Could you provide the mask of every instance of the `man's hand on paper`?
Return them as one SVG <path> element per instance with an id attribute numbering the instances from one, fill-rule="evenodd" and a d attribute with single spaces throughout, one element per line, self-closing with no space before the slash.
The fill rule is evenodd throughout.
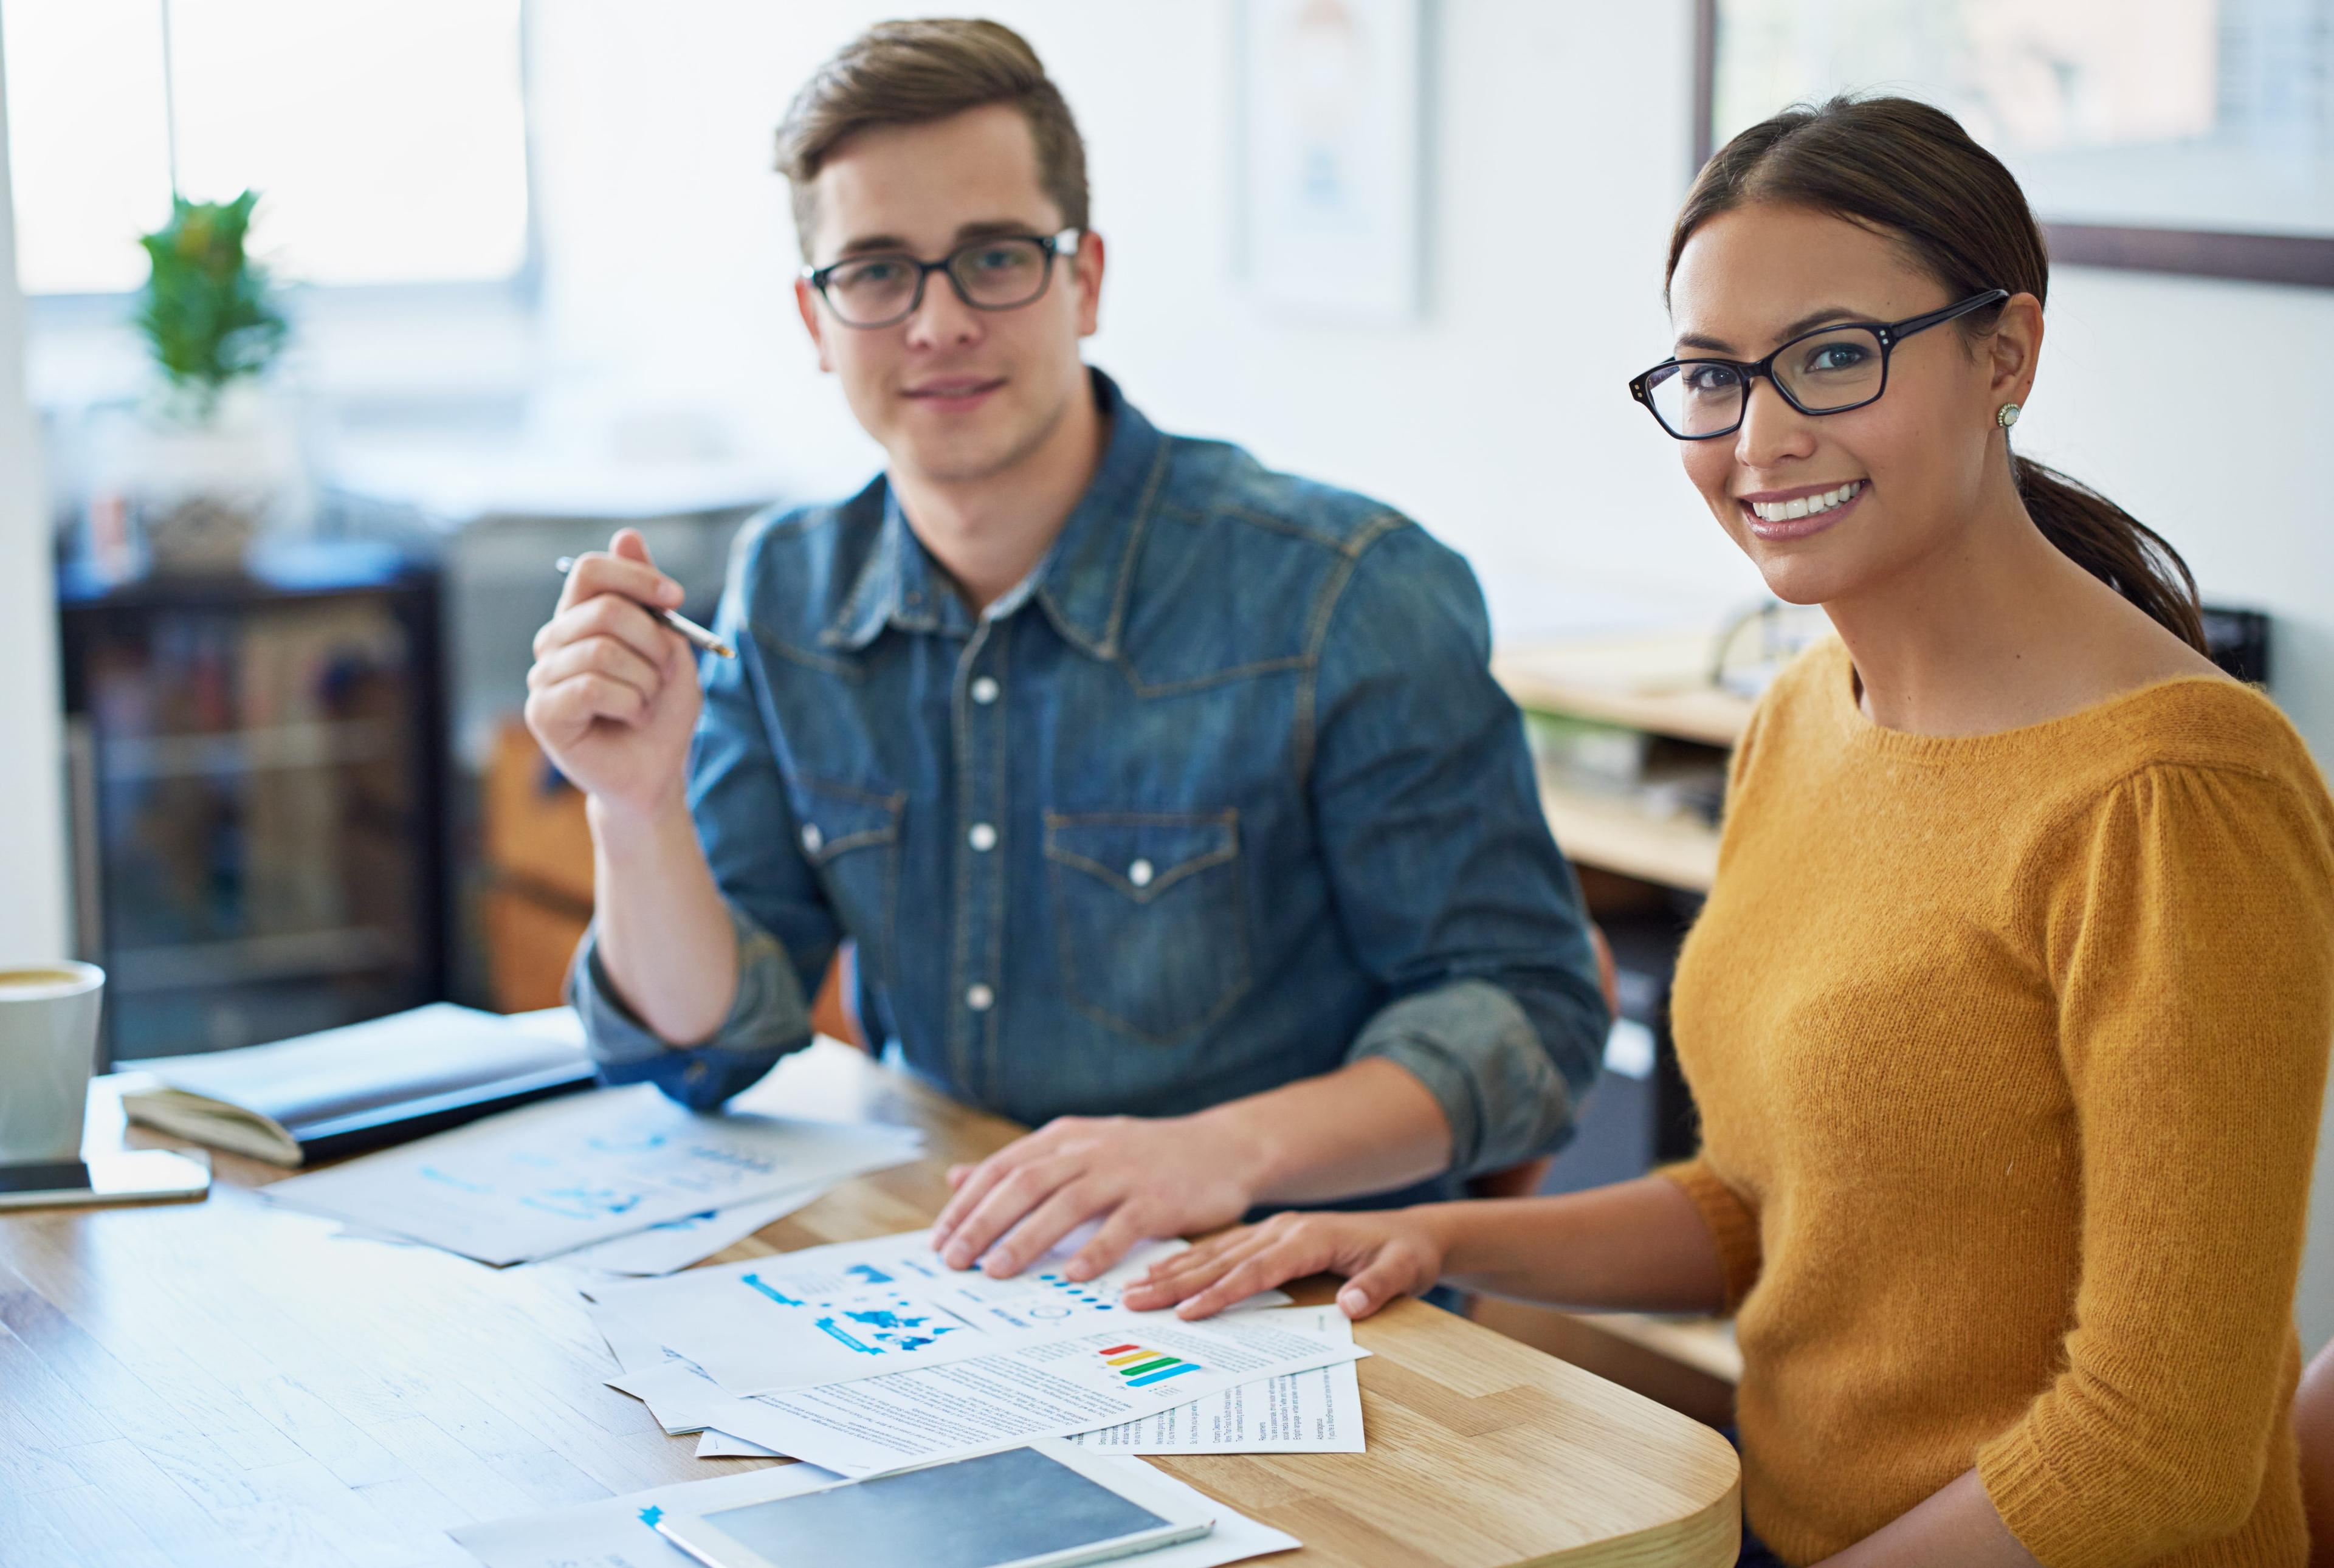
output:
<path id="1" fill-rule="evenodd" d="M 1067 1117 L 1056 1120 L 976 1165 L 956 1166 L 948 1176 L 956 1191 L 932 1227 L 933 1246 L 951 1267 L 979 1266 L 992 1277 L 1008 1277 L 1027 1266 L 1083 1222 L 1101 1220 L 1095 1233 L 1063 1268 L 1067 1278 L 1086 1281 L 1107 1269 L 1138 1241 L 1209 1231 L 1235 1221 L 1253 1205 L 1257 1183 L 1254 1143 L 1220 1120 L 1203 1116 L 1162 1119 Z"/>
<path id="2" fill-rule="evenodd" d="M 1262 1290 L 1314 1274 L 1327 1271 L 1349 1276 L 1336 1303 L 1350 1319 L 1365 1317 L 1399 1295 L 1421 1294 L 1431 1288 L 1443 1271 L 1446 1245 L 1420 1210 L 1396 1210 L 1373 1213 L 1289 1212 L 1222 1234 L 1162 1261 L 1123 1293 L 1123 1303 L 1133 1311 L 1153 1311 L 1179 1303 L 1178 1315 L 1188 1320 L 1210 1316 Z"/>
<path id="3" fill-rule="evenodd" d="M 686 640 L 657 621 L 644 606 L 678 607 L 684 597 L 680 584 L 656 569 L 639 531 L 628 528 L 616 534 L 608 552 L 582 555 L 567 577 L 555 616 L 536 632 L 525 715 L 528 726 L 560 771 L 601 805 L 643 816 L 680 794 L 690 741 L 701 705 L 696 651 Z"/>

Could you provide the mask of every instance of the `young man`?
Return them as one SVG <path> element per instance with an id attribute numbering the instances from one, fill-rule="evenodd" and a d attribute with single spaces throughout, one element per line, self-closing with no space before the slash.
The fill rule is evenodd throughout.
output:
<path id="1" fill-rule="evenodd" d="M 589 795 L 599 906 L 572 983 L 604 1074 L 711 1106 L 809 1039 L 808 998 L 842 940 L 854 943 L 858 1011 L 870 1037 L 953 1095 L 1043 1128 L 954 1179 L 935 1237 L 949 1264 L 1013 1274 L 1083 1221 L 1102 1222 L 1066 1269 L 1090 1278 L 1140 1238 L 1210 1229 L 1259 1205 L 1426 1197 L 1560 1143 L 1599 1060 L 1607 1018 L 1573 880 L 1541 817 L 1517 712 L 1488 675 L 1486 617 L 1468 567 L 1406 519 L 1365 498 L 1265 470 L 1236 447 L 1162 435 L 1078 351 L 1096 324 L 1105 248 L 1088 228 L 1082 146 L 1066 106 L 1024 41 L 994 23 L 886 23 L 849 45 L 801 91 L 778 136 L 808 269 L 796 287 L 805 327 L 888 465 L 852 500 L 759 519 L 739 535 L 719 626 L 738 656 L 705 663 L 641 607 L 680 602 L 633 533 L 579 564 L 537 646 L 526 716 L 551 757 Z"/>

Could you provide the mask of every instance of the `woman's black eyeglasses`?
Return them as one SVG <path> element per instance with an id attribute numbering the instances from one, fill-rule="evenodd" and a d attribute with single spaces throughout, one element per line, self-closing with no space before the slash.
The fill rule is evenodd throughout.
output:
<path id="1" fill-rule="evenodd" d="M 934 273 L 944 274 L 959 298 L 971 309 L 1004 312 L 1031 303 L 1046 291 L 1056 257 L 1075 255 L 1082 231 L 1069 227 L 1052 236 L 1010 235 L 988 237 L 960 245 L 935 263 L 905 253 L 885 252 L 852 255 L 823 267 L 804 269 L 802 276 L 817 291 L 837 320 L 854 328 L 872 329 L 893 325 L 911 317 L 921 307 L 927 280 Z"/>
<path id="2" fill-rule="evenodd" d="M 1667 433 L 1681 440 L 1708 440 L 1734 434 L 1746 417 L 1752 381 L 1765 375 L 1791 407 L 1808 417 L 1845 412 L 1876 401 L 1886 390 L 1889 359 L 1894 348 L 1913 334 L 2011 299 L 2011 292 L 1997 287 L 1931 313 L 1892 322 L 1847 322 L 1823 327 L 1787 341 L 1764 359 L 1752 362 L 1712 358 L 1670 359 L 1631 380 L 1631 396 L 1646 407 Z"/>

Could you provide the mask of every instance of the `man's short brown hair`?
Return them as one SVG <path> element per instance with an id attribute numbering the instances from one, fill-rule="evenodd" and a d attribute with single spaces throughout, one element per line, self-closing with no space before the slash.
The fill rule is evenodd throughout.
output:
<path id="1" fill-rule="evenodd" d="M 790 181 L 793 212 L 803 255 L 809 261 L 815 215 L 812 184 L 825 160 L 850 136 L 875 126 L 926 123 L 991 103 L 1010 102 L 1023 111 L 1033 133 L 1041 187 L 1061 212 L 1065 226 L 1085 229 L 1089 217 L 1084 145 L 1069 108 L 1028 43 L 1011 29 L 989 20 L 923 19 L 886 22 L 870 28 L 818 69 L 795 97 L 776 133 L 776 168 Z"/>

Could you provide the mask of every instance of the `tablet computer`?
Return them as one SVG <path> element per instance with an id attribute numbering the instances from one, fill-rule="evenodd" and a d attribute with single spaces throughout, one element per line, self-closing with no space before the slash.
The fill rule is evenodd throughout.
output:
<path id="1" fill-rule="evenodd" d="M 1112 1559 L 1201 1536 L 1212 1530 L 1212 1515 L 1107 1456 L 1049 1439 L 1029 1446 L 858 1481 L 849 1481 L 783 1498 L 696 1515 L 667 1515 L 654 1527 L 709 1568 L 1061 1568 Z"/>

